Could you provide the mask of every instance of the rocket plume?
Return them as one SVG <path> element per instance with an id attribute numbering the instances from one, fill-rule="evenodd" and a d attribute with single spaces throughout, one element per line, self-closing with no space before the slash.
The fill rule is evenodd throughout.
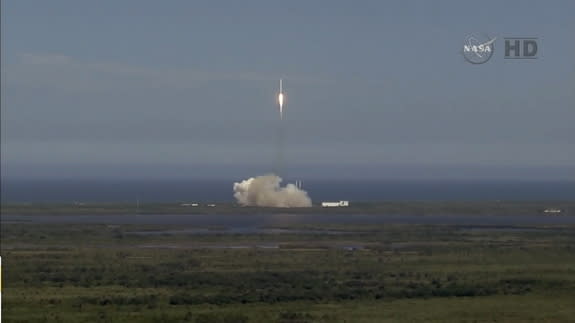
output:
<path id="1" fill-rule="evenodd" d="M 282 86 L 282 79 L 280 79 L 280 87 L 278 97 L 278 103 L 280 114 L 280 119 L 283 120 L 283 108 L 284 96 Z"/>
<path id="2" fill-rule="evenodd" d="M 287 184 L 285 187 L 281 187 L 282 178 L 273 174 L 254 177 L 240 182 L 234 183 L 233 188 L 234 192 L 234 196 L 239 204 L 246 206 L 277 207 L 312 207 L 312 202 L 307 193 L 293 184 Z"/>
<path id="3" fill-rule="evenodd" d="M 274 174 L 253 177 L 233 184 L 234 196 L 238 203 L 244 206 L 277 207 L 287 208 L 292 207 L 312 207 L 312 202 L 306 191 L 302 190 L 300 185 L 288 184 L 283 187 L 281 186 L 282 178 Z M 276 172 L 281 172 L 283 160 L 283 143 L 284 121 L 279 123 L 278 132 L 278 154 L 276 166 Z M 280 78 L 278 98 L 278 106 L 280 114 L 280 120 L 283 120 L 283 106 L 285 97 L 283 91 L 282 79 Z"/>

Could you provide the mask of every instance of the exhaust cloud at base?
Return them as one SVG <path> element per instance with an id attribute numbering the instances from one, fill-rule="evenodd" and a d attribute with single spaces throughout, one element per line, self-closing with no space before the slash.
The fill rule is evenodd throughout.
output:
<path id="1" fill-rule="evenodd" d="M 274 174 L 269 174 L 250 178 L 242 181 L 234 183 L 233 187 L 234 195 L 238 203 L 244 206 L 277 207 L 312 207 L 312 202 L 306 191 L 299 188 L 296 185 L 288 183 L 285 187 L 281 187 L 282 178 Z"/>

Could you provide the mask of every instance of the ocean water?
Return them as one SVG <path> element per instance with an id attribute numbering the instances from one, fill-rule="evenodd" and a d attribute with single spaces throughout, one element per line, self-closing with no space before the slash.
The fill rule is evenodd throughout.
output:
<path id="1" fill-rule="evenodd" d="M 516 201 L 539 200 L 575 200 L 575 181 L 518 181 L 474 180 L 440 181 L 436 180 L 414 181 L 385 180 L 359 181 L 310 180 L 305 182 L 303 187 L 314 201 L 329 200 L 373 201 L 414 200 L 443 200 L 447 201 L 466 200 L 472 201 L 491 200 L 512 200 Z M 1 195 L 3 203 L 43 202 L 47 203 L 92 202 L 133 202 L 137 200 L 144 202 L 171 202 L 192 201 L 205 202 L 209 201 L 220 202 L 234 201 L 232 189 L 234 179 L 228 181 L 218 180 L 42 180 L 3 180 L 1 184 Z"/>

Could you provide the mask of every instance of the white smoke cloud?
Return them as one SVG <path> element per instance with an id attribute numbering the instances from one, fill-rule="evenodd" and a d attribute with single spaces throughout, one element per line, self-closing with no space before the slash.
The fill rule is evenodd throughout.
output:
<path id="1" fill-rule="evenodd" d="M 284 187 L 280 186 L 282 180 L 279 176 L 272 174 L 268 175 L 253 177 L 233 185 L 234 195 L 239 204 L 246 206 L 279 207 L 312 207 L 312 202 L 306 191 L 302 190 L 293 184 L 288 184 Z"/>

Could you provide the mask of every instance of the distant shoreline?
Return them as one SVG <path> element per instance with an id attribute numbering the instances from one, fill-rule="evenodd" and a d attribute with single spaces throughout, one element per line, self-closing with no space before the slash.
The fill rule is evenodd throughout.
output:
<path id="1" fill-rule="evenodd" d="M 327 215 L 331 214 L 400 215 L 531 215 L 554 216 L 575 216 L 575 201 L 535 201 L 531 202 L 515 201 L 400 201 L 378 202 L 351 202 L 349 207 L 322 207 L 317 205 L 307 208 L 286 208 L 252 207 L 240 206 L 234 203 L 201 203 L 197 206 L 185 205 L 181 203 L 146 203 L 141 205 L 113 203 L 56 204 L 31 203 L 29 204 L 15 203 L 2 204 L 1 215 L 96 215 L 101 214 L 112 215 L 159 214 L 182 215 L 206 215 L 215 214 L 219 215 L 234 214 L 318 214 Z"/>

